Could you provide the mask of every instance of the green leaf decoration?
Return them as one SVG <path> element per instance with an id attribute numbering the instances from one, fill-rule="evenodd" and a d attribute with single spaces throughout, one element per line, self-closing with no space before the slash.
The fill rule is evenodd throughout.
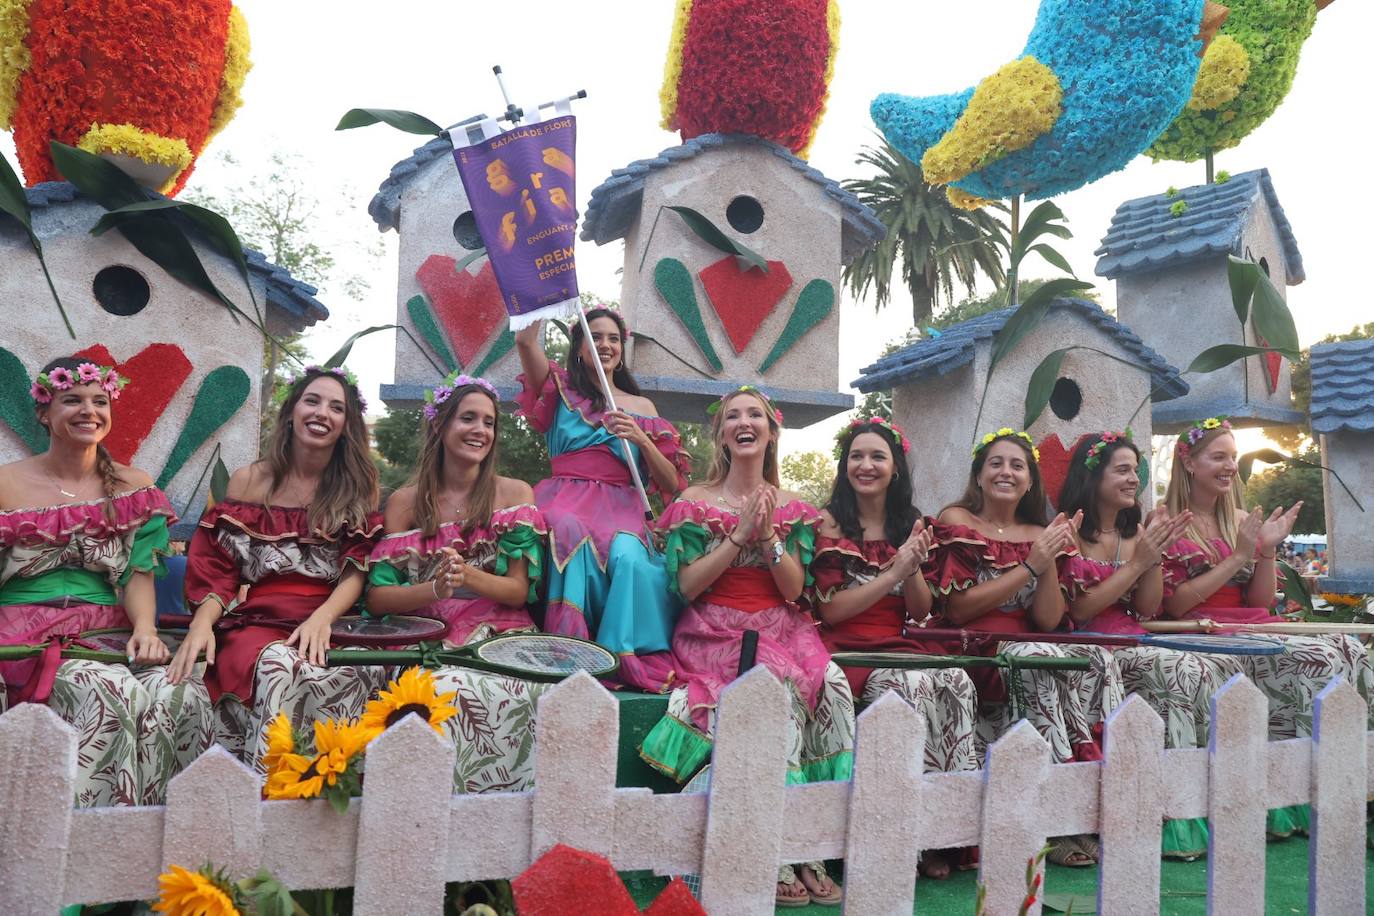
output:
<path id="1" fill-rule="evenodd" d="M 776 361 L 794 346 L 796 342 L 831 313 L 835 303 L 835 289 L 827 280 L 813 279 L 803 289 L 799 295 L 791 316 L 781 334 L 759 369 L 760 373 L 767 372 Z"/>
<path id="2" fill-rule="evenodd" d="M 512 349 L 515 343 L 514 335 L 507 326 L 492 346 L 487 354 L 478 364 L 472 374 L 481 377 L 488 368 Z"/>
<path id="3" fill-rule="evenodd" d="M 1212 372 L 1252 355 L 1256 355 L 1271 352 L 1275 348 L 1232 344 L 1220 344 L 1209 348 L 1198 354 L 1184 371 L 1188 373 L 1205 373 Z"/>
<path id="4" fill-rule="evenodd" d="M 1256 283 L 1257 267 L 1253 262 L 1228 255 L 1227 271 L 1228 282 L 1235 312 L 1240 323 L 1244 325 L 1249 317 L 1249 310 Z"/>
<path id="5" fill-rule="evenodd" d="M 64 324 L 72 340 L 76 339 L 75 332 L 54 285 L 45 260 L 41 243 L 32 229 L 31 213 L 23 186 L 6 157 L 0 153 L 0 212 L 7 213 L 20 222 L 38 259 L 49 288 Z"/>
<path id="6" fill-rule="evenodd" d="M 382 331 L 398 328 L 400 326 L 393 324 L 368 327 L 351 335 L 337 351 L 322 365 L 326 368 L 334 368 L 342 366 L 346 361 L 354 343 L 361 338 Z"/>
<path id="7" fill-rule="evenodd" d="M 1335 470 L 1319 462 L 1312 462 L 1295 455 L 1286 455 L 1273 449 L 1266 448 L 1243 454 L 1238 460 L 1238 471 L 1243 481 L 1247 481 L 1251 475 L 1253 464 L 1257 461 L 1267 464 L 1285 464 L 1323 470 L 1330 473 L 1351 500 L 1361 512 L 1366 511 L 1362 504 Z"/>
<path id="8" fill-rule="evenodd" d="M 997 334 L 994 342 L 988 372 L 989 378 L 995 366 L 1025 338 L 1043 319 L 1055 299 L 1092 288 L 1093 284 L 1075 279 L 1059 278 L 1047 282 L 1030 295 L 1016 310 Z"/>
<path id="9" fill-rule="evenodd" d="M 230 475 L 221 457 L 218 456 L 218 447 L 212 471 L 209 491 L 211 500 L 217 504 L 226 498 Z"/>
<path id="10" fill-rule="evenodd" d="M 59 172 L 85 194 L 95 200 L 107 210 L 115 210 L 152 199 L 152 193 L 141 186 L 111 162 L 93 153 L 52 140 L 50 146 L 52 158 Z"/>
<path id="11" fill-rule="evenodd" d="M 1284 561 L 1280 560 L 1277 565 L 1282 578 L 1281 589 L 1286 600 L 1295 601 L 1303 608 L 1310 617 L 1314 611 L 1311 594 L 1301 576 L 1294 568 Z"/>
<path id="12" fill-rule="evenodd" d="M 1238 460 L 1238 472 L 1243 482 L 1247 482 L 1251 476 L 1254 462 L 1258 461 L 1268 464 L 1278 464 L 1283 462 L 1286 457 L 1274 449 L 1265 448 L 1244 454 Z"/>
<path id="13" fill-rule="evenodd" d="M 233 262 L 250 294 L 259 323 L 263 323 L 263 318 L 252 286 L 249 269 L 241 240 L 227 219 L 215 211 L 192 203 L 164 198 L 128 205 L 108 212 L 98 221 L 91 234 L 97 236 L 145 213 L 163 211 L 174 212 L 188 219 L 195 224 L 215 251 Z"/>
<path id="14" fill-rule="evenodd" d="M 757 268 L 767 273 L 769 269 L 766 260 L 760 255 L 729 237 L 707 217 L 693 209 L 681 206 L 669 206 L 665 208 L 678 214 L 691 231 L 708 244 L 725 254 L 732 255 L 739 259 L 740 270 Z"/>
<path id="15" fill-rule="evenodd" d="M 1252 307 L 1252 319 L 1256 332 L 1273 348 L 1279 351 L 1291 362 L 1300 359 L 1300 345 L 1293 317 L 1282 296 L 1266 274 L 1256 265 L 1256 284 Z"/>
<path id="16" fill-rule="evenodd" d="M 189 415 L 171 451 L 157 480 L 157 486 L 164 489 L 168 486 L 194 453 L 246 403 L 251 390 L 251 379 L 241 367 L 228 365 L 219 367 L 208 373 L 199 386 Z"/>
<path id="17" fill-rule="evenodd" d="M 691 274 L 682 262 L 673 258 L 664 258 L 655 265 L 655 286 L 684 326 L 713 370 L 718 373 L 724 368 L 710 341 L 696 296 Z"/>
<path id="18" fill-rule="evenodd" d="M 421 135 L 440 136 L 445 130 L 432 120 L 413 112 L 403 110 L 364 108 L 354 108 L 345 113 L 334 130 L 340 131 L 383 123 L 404 132 Z"/>
<path id="19" fill-rule="evenodd" d="M 1048 404 L 1059 374 L 1064 358 L 1075 347 L 1066 347 L 1051 352 L 1041 362 L 1033 372 L 1029 382 L 1024 404 L 1024 415 L 1021 429 L 1029 429 Z"/>
<path id="20" fill-rule="evenodd" d="M 38 420 L 29 395 L 32 380 L 19 358 L 5 348 L 0 348 L 0 402 L 0 418 L 19 436 L 31 453 L 39 454 L 48 449 L 48 436 L 46 430 Z"/>
<path id="21" fill-rule="evenodd" d="M 486 247 L 483 247 L 470 252 L 455 264 L 455 272 L 461 271 L 478 259 L 487 255 Z"/>
<path id="22" fill-rule="evenodd" d="M 1053 266 L 1072 276 L 1077 277 L 1068 261 L 1055 249 L 1046 243 L 1041 243 L 1030 247 L 1030 251 L 1038 254 Z"/>
<path id="23" fill-rule="evenodd" d="M 418 294 L 407 301 L 407 311 L 411 320 L 425 341 L 444 363 L 449 373 L 460 367 L 448 344 L 424 295 Z"/>

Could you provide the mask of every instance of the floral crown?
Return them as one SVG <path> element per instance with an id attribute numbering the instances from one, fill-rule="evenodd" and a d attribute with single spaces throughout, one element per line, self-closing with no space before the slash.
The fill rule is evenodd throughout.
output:
<path id="1" fill-rule="evenodd" d="M 844 449 L 845 439 L 857 428 L 870 425 L 880 426 L 888 430 L 900 445 L 903 456 L 910 455 L 910 442 L 902 429 L 885 417 L 879 416 L 872 416 L 864 418 L 856 418 L 836 433 L 835 459 L 839 460 L 844 457 Z"/>
<path id="2" fill-rule="evenodd" d="M 625 328 L 623 336 L 627 339 L 632 336 L 627 320 L 618 303 L 596 300 L 582 304 L 581 309 L 584 316 L 593 311 L 603 310 L 614 314 Z"/>
<path id="3" fill-rule="evenodd" d="M 500 398 L 496 389 L 490 382 L 483 378 L 471 376 L 455 371 L 447 376 L 439 386 L 425 392 L 423 412 L 426 419 L 432 423 L 437 419 L 440 407 L 459 389 L 469 386 L 476 386 L 487 392 L 499 404 Z"/>
<path id="4" fill-rule="evenodd" d="M 1102 457 L 1113 443 L 1133 444 L 1133 431 L 1128 427 L 1122 432 L 1105 432 L 1088 450 L 1083 460 L 1084 466 L 1089 469 L 1095 469 L 1101 463 Z"/>
<path id="5" fill-rule="evenodd" d="M 1176 450 L 1180 455 L 1185 456 L 1189 455 L 1193 446 L 1197 444 L 1207 435 L 1215 430 L 1229 431 L 1233 430 L 1227 416 L 1212 417 L 1197 421 L 1178 436 Z"/>
<path id="6" fill-rule="evenodd" d="M 1027 432 L 1014 430 L 1009 427 L 1002 427 L 991 433 L 985 434 L 972 450 L 972 456 L 976 458 L 981 451 L 999 439 L 1014 437 L 1022 439 L 1029 445 L 1034 459 L 1038 464 L 1040 458 L 1040 454 L 1031 436 Z"/>
<path id="7" fill-rule="evenodd" d="M 112 366 L 100 366 L 88 361 L 79 364 L 75 370 L 59 367 L 38 375 L 36 380 L 31 384 L 30 394 L 39 405 L 51 403 L 56 392 L 70 389 L 76 385 L 98 384 L 113 401 L 119 398 L 122 388 L 129 383 L 130 379 L 121 375 Z"/>
<path id="8" fill-rule="evenodd" d="M 367 409 L 367 402 L 360 390 L 357 377 L 352 371 L 343 366 L 330 367 L 312 364 L 302 368 L 274 390 L 272 400 L 274 404 L 283 404 L 294 387 L 313 374 L 317 375 L 332 376 L 352 387 L 360 405 L 361 411 L 365 413 Z"/>
<path id="9" fill-rule="evenodd" d="M 707 414 L 714 417 L 727 400 L 741 393 L 748 393 L 758 396 L 772 412 L 773 417 L 779 426 L 783 425 L 784 418 L 782 410 L 774 406 L 770 398 L 765 392 L 753 385 L 745 384 L 722 395 L 720 399 L 706 407 Z"/>

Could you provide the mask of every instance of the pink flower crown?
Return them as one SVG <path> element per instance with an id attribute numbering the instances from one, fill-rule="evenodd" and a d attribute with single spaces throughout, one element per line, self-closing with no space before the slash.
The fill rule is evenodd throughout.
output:
<path id="1" fill-rule="evenodd" d="M 1133 431 L 1128 427 L 1122 432 L 1105 432 L 1088 450 L 1083 460 L 1084 466 L 1089 469 L 1094 469 L 1101 463 L 1102 457 L 1113 443 L 1128 443 L 1133 444 Z"/>
<path id="2" fill-rule="evenodd" d="M 482 378 L 471 376 L 455 371 L 445 378 L 442 383 L 431 390 L 426 391 L 423 412 L 426 419 L 432 423 L 437 419 L 440 407 L 459 389 L 469 386 L 476 386 L 487 392 L 499 404 L 500 398 L 496 388 L 488 381 Z"/>
<path id="3" fill-rule="evenodd" d="M 844 447 L 845 439 L 857 428 L 868 425 L 876 425 L 886 428 L 899 443 L 903 456 L 910 455 L 910 442 L 903 430 L 887 418 L 880 416 L 874 416 L 865 418 L 856 418 L 836 433 L 835 459 L 839 460 L 844 457 Z"/>
<path id="4" fill-rule="evenodd" d="M 1206 436 L 1216 430 L 1223 430 L 1229 432 L 1233 430 L 1228 417 L 1222 416 L 1195 421 L 1191 426 L 1178 436 L 1176 450 L 1181 456 L 1188 456 L 1191 452 L 1192 448 Z"/>
<path id="5" fill-rule="evenodd" d="M 765 392 L 753 385 L 745 384 L 722 395 L 720 399 L 706 407 L 707 414 L 714 417 L 718 412 L 722 404 L 734 396 L 741 393 L 750 393 L 756 395 L 763 400 L 766 406 L 772 411 L 773 417 L 780 428 L 783 424 L 784 420 L 783 412 L 774 406 L 770 398 Z"/>
<path id="6" fill-rule="evenodd" d="M 74 371 L 60 366 L 45 373 L 40 373 L 31 385 L 30 393 L 37 404 L 49 404 L 57 392 L 68 390 L 77 385 L 95 384 L 102 388 L 112 400 L 117 400 L 123 387 L 129 383 L 130 379 L 121 375 L 112 366 L 99 366 L 89 361 L 80 363 Z"/>
<path id="7" fill-rule="evenodd" d="M 618 317 L 625 329 L 623 335 L 624 339 L 629 339 L 632 335 L 628 322 L 620 308 L 619 303 L 605 302 L 598 299 L 582 305 L 581 310 L 584 315 L 596 310 L 604 310 L 612 313 Z"/>
<path id="8" fill-rule="evenodd" d="M 1031 436 L 1027 432 L 1014 430 L 1009 427 L 1002 427 L 993 432 L 985 434 L 972 450 L 972 456 L 976 458 L 981 451 L 999 439 L 1010 438 L 1019 438 L 1023 440 L 1029 445 L 1033 457 L 1037 464 L 1040 460 L 1040 454 Z"/>
<path id="9" fill-rule="evenodd" d="M 328 367 L 315 364 L 311 364 L 294 373 L 286 382 L 275 389 L 272 399 L 273 404 L 280 404 L 285 401 L 294 387 L 312 374 L 333 376 L 352 388 L 364 414 L 367 409 L 367 401 L 362 395 L 356 375 L 350 370 L 343 366 Z"/>

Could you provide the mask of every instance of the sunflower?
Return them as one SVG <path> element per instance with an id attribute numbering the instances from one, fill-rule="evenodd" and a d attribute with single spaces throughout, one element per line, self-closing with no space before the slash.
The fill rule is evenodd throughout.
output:
<path id="1" fill-rule="evenodd" d="M 213 878 L 202 871 L 193 872 L 172 864 L 169 871 L 159 876 L 160 896 L 152 908 L 154 912 L 169 914 L 173 916 L 240 916 L 240 912 L 235 906 L 226 884 Z"/>
<path id="2" fill-rule="evenodd" d="M 285 753 L 278 759 L 276 769 L 270 773 L 264 791 L 265 796 L 270 799 L 310 798 L 319 796 L 326 785 L 333 786 L 346 771 L 350 762 L 362 752 L 370 735 L 361 725 L 330 720 L 315 723 L 315 753 L 313 757 L 294 753 Z"/>
<path id="3" fill-rule="evenodd" d="M 400 721 L 409 713 L 416 713 L 442 735 L 441 723 L 458 713 L 455 705 L 456 691 L 440 695 L 436 691 L 432 675 L 417 666 L 406 670 L 398 680 L 392 680 L 388 685 L 389 689 L 380 691 L 378 698 L 368 702 L 360 723 L 373 738 L 390 726 Z"/>
<path id="4" fill-rule="evenodd" d="M 290 721 L 284 713 L 279 713 L 269 725 L 266 733 L 267 741 L 267 749 L 262 758 L 262 765 L 267 772 L 272 773 L 284 755 L 295 754 L 294 735 Z"/>

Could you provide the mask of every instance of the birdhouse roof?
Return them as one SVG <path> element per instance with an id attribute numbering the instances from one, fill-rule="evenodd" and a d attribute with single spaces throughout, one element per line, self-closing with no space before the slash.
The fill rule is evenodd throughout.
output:
<path id="1" fill-rule="evenodd" d="M 1261 199 L 1267 204 L 1278 231 L 1287 264 L 1287 285 L 1296 285 L 1305 279 L 1301 255 L 1289 222 L 1277 198 L 1267 168 L 1237 174 L 1225 182 L 1185 188 L 1173 195 L 1161 194 L 1126 201 L 1119 206 L 1099 249 L 1095 274 L 1112 279 L 1136 272 L 1155 271 L 1229 253 L 1240 254 L 1239 243 L 1251 210 Z M 1174 216 L 1171 210 L 1180 200 L 1187 205 L 1182 215 Z"/>
<path id="2" fill-rule="evenodd" d="M 1363 432 L 1374 431 L 1374 370 L 1374 340 L 1354 340 L 1314 345 L 1311 349 L 1311 417 L 1313 430 L 1322 434 L 1345 430 Z"/>
<path id="3" fill-rule="evenodd" d="M 755 146 L 770 152 L 804 177 L 818 185 L 840 208 L 842 219 L 841 257 L 846 265 L 885 236 L 886 228 L 866 205 L 839 184 L 777 144 L 752 135 L 734 134 L 705 134 L 664 150 L 657 157 L 635 161 L 612 172 L 610 177 L 593 191 L 584 217 L 581 238 L 599 245 L 624 237 L 639 216 L 645 180 L 651 172 L 662 170 L 711 150 L 732 146 Z"/>
<path id="4" fill-rule="evenodd" d="M 400 209 L 400 198 L 409 182 L 426 166 L 437 159 L 452 157 L 453 149 L 449 136 L 436 137 L 413 151 L 412 155 L 396 163 L 368 205 L 368 212 L 382 232 L 392 229 L 399 231 Z M 479 114 L 459 122 L 456 126 L 471 124 L 482 120 L 487 116 Z M 456 164 L 454 170 L 456 178 Z"/>
<path id="5" fill-rule="evenodd" d="M 938 336 L 925 338 L 884 357 L 861 370 L 862 375 L 851 383 L 854 388 L 866 393 L 940 377 L 972 362 L 977 344 L 991 340 L 1015 311 L 1013 307 L 978 316 L 945 329 Z M 1183 396 L 1190 389 L 1179 372 L 1125 326 L 1107 314 L 1096 304 L 1083 299 L 1060 298 L 1051 303 L 1051 310 L 1066 310 L 1080 316 L 1109 336 L 1152 377 L 1152 401 L 1164 401 Z"/>
<path id="6" fill-rule="evenodd" d="M 315 298 L 316 287 L 295 278 L 285 269 L 269 261 L 263 253 L 246 247 L 244 253 L 249 272 L 264 279 L 267 305 L 281 310 L 285 315 L 287 323 L 295 330 L 301 330 L 329 317 L 328 309 Z M 45 182 L 24 190 L 30 211 L 35 211 L 71 203 L 83 197 L 73 184 L 66 182 Z"/>

